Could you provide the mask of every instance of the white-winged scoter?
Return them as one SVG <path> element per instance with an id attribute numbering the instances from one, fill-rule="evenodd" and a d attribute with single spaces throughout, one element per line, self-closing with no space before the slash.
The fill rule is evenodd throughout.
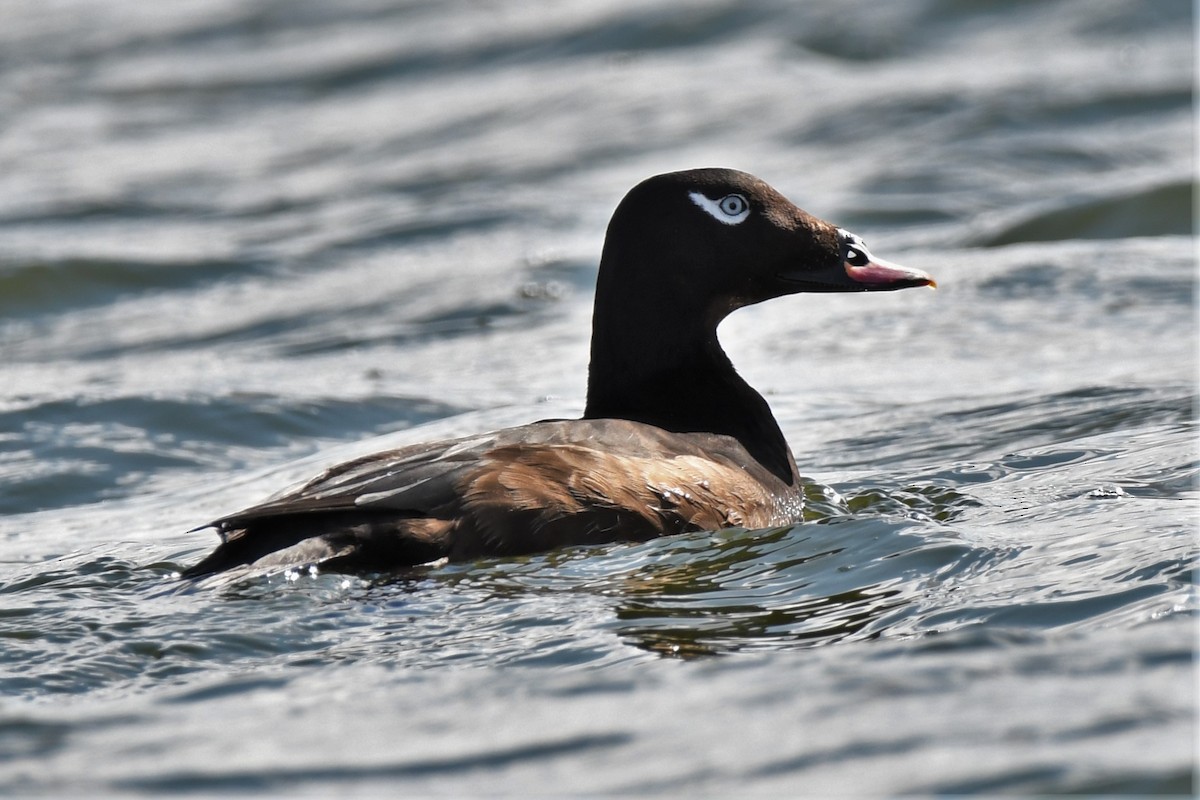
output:
<path id="1" fill-rule="evenodd" d="M 797 522 L 802 508 L 802 486 L 793 456 L 765 400 L 736 373 L 716 337 L 717 324 L 736 308 L 792 293 L 878 291 L 936 285 L 928 274 L 873 258 L 858 237 L 806 213 L 758 178 L 730 169 L 699 169 L 650 177 L 632 189 L 617 207 L 608 228 L 597 279 L 586 407 L 582 420 L 548 420 L 471 437 L 415 445 L 368 455 L 331 468 L 301 487 L 201 527 L 215 527 L 223 543 L 181 576 L 190 579 L 239 567 L 276 568 L 309 565 L 337 572 L 385 571 L 445 558 L 455 561 L 538 552 L 566 545 L 645 540 L 663 535 L 736 526 L 760 528 Z"/>

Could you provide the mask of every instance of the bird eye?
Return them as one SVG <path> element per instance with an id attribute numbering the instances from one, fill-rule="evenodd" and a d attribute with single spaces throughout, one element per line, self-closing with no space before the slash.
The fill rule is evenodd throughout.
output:
<path id="1" fill-rule="evenodd" d="M 692 192 L 688 195 L 694 203 L 719 222 L 729 225 L 735 225 L 744 221 L 750 215 L 750 207 L 747 198 L 740 194 L 728 194 L 716 200 L 712 199 L 700 192 Z"/>
<path id="2" fill-rule="evenodd" d="M 853 266 L 864 266 L 869 263 L 869 257 L 866 252 L 862 249 L 851 246 L 846 246 L 843 260 Z"/>
<path id="3" fill-rule="evenodd" d="M 744 197 L 738 194 L 731 194 L 722 198 L 718 203 L 718 205 L 722 212 L 729 216 L 734 217 L 738 216 L 748 209 L 748 202 Z"/>
<path id="4" fill-rule="evenodd" d="M 867 265 L 870 261 L 871 257 L 860 237 L 839 228 L 842 250 L 842 257 L 844 262 L 853 266 L 859 267 Z"/>

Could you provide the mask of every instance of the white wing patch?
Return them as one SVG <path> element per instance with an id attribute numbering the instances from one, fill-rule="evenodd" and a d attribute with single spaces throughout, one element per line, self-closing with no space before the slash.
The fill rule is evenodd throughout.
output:
<path id="1" fill-rule="evenodd" d="M 730 194 L 714 200 L 699 192 L 693 191 L 688 195 L 694 203 L 719 222 L 729 225 L 736 225 L 748 218 L 751 208 L 745 197 L 739 194 Z"/>

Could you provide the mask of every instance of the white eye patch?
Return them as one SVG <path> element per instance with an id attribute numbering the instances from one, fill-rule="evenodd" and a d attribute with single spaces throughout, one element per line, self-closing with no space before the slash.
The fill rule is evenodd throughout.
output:
<path id="1" fill-rule="evenodd" d="M 845 262 L 854 266 L 864 266 L 870 262 L 872 257 L 861 238 L 846 230 L 839 228 L 838 232 L 842 248 L 842 257 Z"/>
<path id="2" fill-rule="evenodd" d="M 748 201 L 743 195 L 734 193 L 726 195 L 718 199 L 714 200 L 699 192 L 692 192 L 688 195 L 694 203 L 715 219 L 724 224 L 735 225 L 744 221 L 750 215 L 750 206 Z"/>
<path id="3" fill-rule="evenodd" d="M 838 228 L 837 232 L 841 241 L 846 244 L 854 246 L 863 247 L 863 243 L 861 238 L 855 234 L 842 228 Z"/>

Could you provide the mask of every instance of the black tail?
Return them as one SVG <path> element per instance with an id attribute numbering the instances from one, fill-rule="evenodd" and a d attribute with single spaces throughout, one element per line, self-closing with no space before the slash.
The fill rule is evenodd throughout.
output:
<path id="1" fill-rule="evenodd" d="M 394 513 L 340 512 L 304 513 L 257 518 L 240 528 L 222 531 L 222 543 L 204 559 L 180 573 L 183 579 L 197 578 L 244 566 L 274 569 L 314 565 L 331 572 L 385 571 L 429 562 L 447 555 L 444 543 L 415 538 L 408 529 L 411 517 L 398 516 Z"/>

